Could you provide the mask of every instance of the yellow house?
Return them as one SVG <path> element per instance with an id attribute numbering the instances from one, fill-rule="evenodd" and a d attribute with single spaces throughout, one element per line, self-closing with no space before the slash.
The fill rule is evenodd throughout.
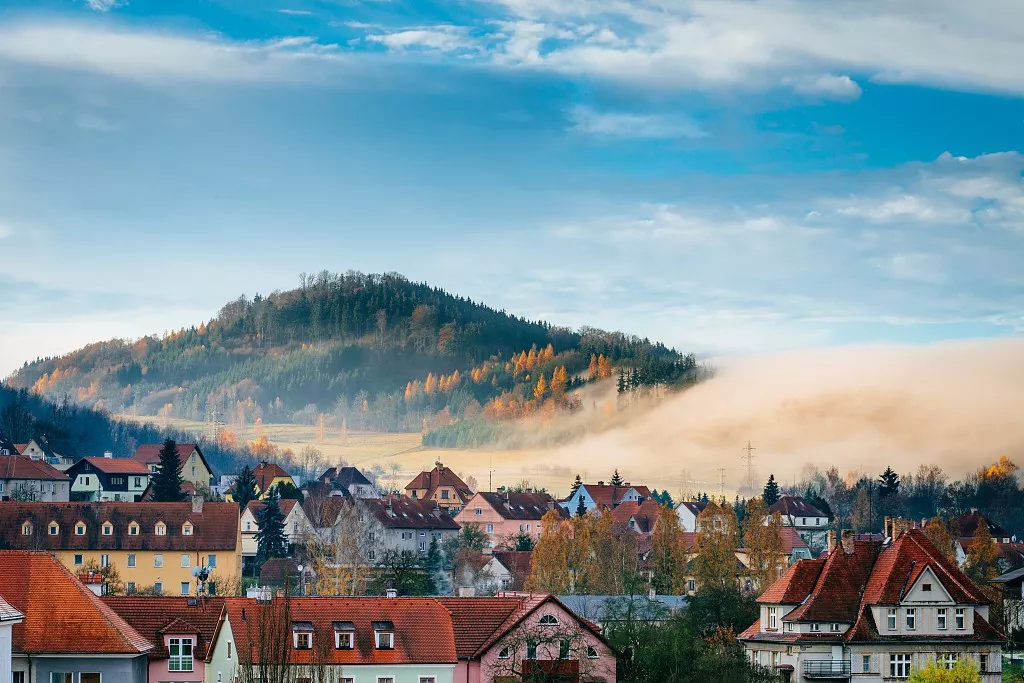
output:
<path id="1" fill-rule="evenodd" d="M 405 488 L 406 495 L 416 500 L 423 500 L 436 502 L 439 507 L 453 516 L 457 514 L 474 494 L 466 483 L 451 470 L 438 461 L 433 470 L 420 472 Z"/>
<path id="2" fill-rule="evenodd" d="M 177 443 L 177 451 L 181 467 L 180 472 L 183 480 L 192 483 L 194 487 L 202 487 L 207 488 L 211 485 L 213 478 L 213 472 L 197 444 L 183 443 Z M 137 461 L 146 466 L 152 473 L 156 473 L 160 460 L 159 454 L 164 444 L 144 444 L 139 446 L 133 457 Z"/>
<path id="3" fill-rule="evenodd" d="M 76 502 L 64 503 L 26 503 L 6 502 L 0 505 L 0 546 L 12 549 L 49 551 L 71 571 L 77 573 L 90 564 L 115 567 L 128 592 L 150 589 L 168 595 L 192 595 L 196 593 L 197 581 L 193 569 L 209 567 L 211 582 L 241 576 L 242 561 L 238 506 L 232 503 L 210 503 L 197 496 L 191 502 L 175 503 Z"/>

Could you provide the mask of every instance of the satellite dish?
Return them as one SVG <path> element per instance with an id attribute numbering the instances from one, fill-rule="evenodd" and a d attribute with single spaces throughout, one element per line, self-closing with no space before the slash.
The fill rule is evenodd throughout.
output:
<path id="1" fill-rule="evenodd" d="M 192 568 L 192 573 L 193 577 L 198 577 L 202 571 L 202 567 L 196 566 Z"/>

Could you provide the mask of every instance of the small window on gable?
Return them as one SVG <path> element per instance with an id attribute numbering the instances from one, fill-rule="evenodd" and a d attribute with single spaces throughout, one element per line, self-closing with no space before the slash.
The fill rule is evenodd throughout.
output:
<path id="1" fill-rule="evenodd" d="M 191 536 L 193 532 L 193 526 L 191 522 L 186 521 L 182 528 L 182 534 L 185 536 Z"/>
<path id="2" fill-rule="evenodd" d="M 511 656 L 511 652 L 510 648 L 506 646 L 501 649 L 498 654 L 498 659 L 509 659 Z"/>
<path id="3" fill-rule="evenodd" d="M 586 655 L 588 659 L 596 659 L 600 656 L 596 648 L 592 646 L 587 646 Z"/>
<path id="4" fill-rule="evenodd" d="M 57 522 L 51 522 L 48 526 L 48 535 L 55 536 L 59 534 L 59 526 Z"/>
<path id="5" fill-rule="evenodd" d="M 927 582 L 922 584 L 922 591 L 925 592 L 931 592 L 932 590 L 932 584 L 929 582 Z"/>
<path id="6" fill-rule="evenodd" d="M 86 532 L 86 525 L 80 521 L 75 524 L 75 535 L 80 536 L 84 536 Z"/>
<path id="7" fill-rule="evenodd" d="M 553 615 L 549 614 L 545 614 L 539 618 L 539 624 L 547 626 L 553 625 L 557 625 L 558 623 L 557 619 Z"/>
<path id="8" fill-rule="evenodd" d="M 109 522 L 104 522 L 101 528 L 102 530 L 102 535 L 107 536 L 111 536 L 113 533 L 113 525 Z"/>
<path id="9" fill-rule="evenodd" d="M 335 642 L 335 648 L 343 650 L 354 649 L 354 644 L 355 628 L 353 622 L 334 622 Z"/>
<path id="10" fill-rule="evenodd" d="M 166 535 L 166 525 L 161 521 L 155 525 L 155 535 L 162 536 Z"/>
<path id="11" fill-rule="evenodd" d="M 139 535 L 140 528 L 137 522 L 133 521 L 129 523 L 128 532 L 130 536 L 135 536 Z"/>
<path id="12" fill-rule="evenodd" d="M 27 536 L 32 535 L 33 528 L 31 522 L 26 521 L 22 525 L 21 530 L 22 528 L 22 535 Z"/>

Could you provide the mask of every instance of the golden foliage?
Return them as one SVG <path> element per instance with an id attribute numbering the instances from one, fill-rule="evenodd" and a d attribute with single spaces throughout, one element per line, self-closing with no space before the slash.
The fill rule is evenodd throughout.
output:
<path id="1" fill-rule="evenodd" d="M 698 552 L 694 562 L 695 577 L 699 586 L 712 587 L 725 587 L 733 584 L 737 575 L 736 566 L 736 551 L 738 547 L 738 529 L 737 519 L 733 507 L 724 501 L 711 500 L 697 518 L 697 540 Z"/>
<path id="2" fill-rule="evenodd" d="M 987 467 L 980 469 L 978 473 L 979 477 L 985 479 L 1006 478 L 1014 476 L 1015 472 L 1019 469 L 1017 465 L 1010 460 L 1005 456 L 1001 456 L 997 462 Z"/>

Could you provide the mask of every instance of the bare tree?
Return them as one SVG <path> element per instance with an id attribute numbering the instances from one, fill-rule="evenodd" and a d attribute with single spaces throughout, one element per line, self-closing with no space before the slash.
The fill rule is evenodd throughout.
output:
<path id="1" fill-rule="evenodd" d="M 593 648 L 597 644 L 575 620 L 570 624 L 564 624 L 552 617 L 553 623 L 547 624 L 539 620 L 532 624 L 520 626 L 498 642 L 499 656 L 488 668 L 484 680 L 497 682 L 506 680 L 527 683 L 563 683 L 589 680 L 599 677 L 597 652 Z"/>
<path id="2" fill-rule="evenodd" d="M 306 550 L 316 581 L 312 588 L 315 593 L 321 595 L 362 595 L 379 551 L 383 531 L 359 500 L 342 502 L 336 519 L 328 526 L 319 526 L 316 519 L 310 518 L 315 528 L 307 535 Z M 327 497 L 322 500 L 310 499 L 308 506 L 310 513 L 317 518 L 322 518 L 323 511 L 316 509 L 318 505 L 334 507 L 333 498 Z"/>
<path id="3" fill-rule="evenodd" d="M 303 622 L 297 621 L 293 611 L 293 604 L 286 586 L 285 596 L 266 601 L 257 601 L 243 609 L 242 616 L 245 637 L 244 641 L 236 635 L 239 667 L 237 677 L 238 683 L 332 683 L 333 677 L 329 663 L 332 646 L 329 634 L 313 632 L 310 624 L 308 631 Z M 294 645 L 298 633 L 302 633 L 309 640 L 296 649 Z"/>

